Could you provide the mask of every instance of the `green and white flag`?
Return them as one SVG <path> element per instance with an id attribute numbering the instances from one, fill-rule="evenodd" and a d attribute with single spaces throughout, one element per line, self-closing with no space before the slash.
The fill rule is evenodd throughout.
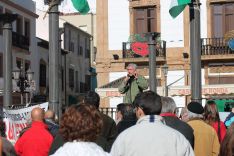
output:
<path id="1" fill-rule="evenodd" d="M 71 0 L 73 4 L 74 8 L 82 14 L 87 14 L 89 11 L 90 10 L 89 5 L 87 1 L 88 0 Z"/>
<path id="2" fill-rule="evenodd" d="M 171 0 L 171 5 L 169 11 L 170 15 L 174 18 L 175 18 L 183 11 L 186 6 L 187 5 L 192 2 L 190 1 L 192 0 Z"/>

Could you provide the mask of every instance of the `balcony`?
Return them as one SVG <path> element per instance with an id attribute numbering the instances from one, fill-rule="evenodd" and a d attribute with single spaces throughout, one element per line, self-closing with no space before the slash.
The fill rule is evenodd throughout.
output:
<path id="1" fill-rule="evenodd" d="M 218 57 L 222 56 L 224 56 L 228 57 L 228 55 L 233 57 L 234 53 L 234 50 L 230 49 L 227 42 L 224 38 L 202 38 L 201 41 L 201 55 L 204 57 L 208 56 L 212 56 L 212 54 L 215 58 L 216 57 L 218 56 L 216 55 L 220 55 Z"/>
<path id="2" fill-rule="evenodd" d="M 29 50 L 29 38 L 16 32 L 12 32 L 12 42 L 13 46 L 21 48 L 25 50 Z"/>
<path id="3" fill-rule="evenodd" d="M 123 57 L 124 59 L 139 58 L 147 58 L 149 57 L 149 53 L 148 46 L 147 42 L 123 42 L 122 47 L 123 45 L 123 50 L 122 48 L 123 53 Z M 164 60 L 166 57 L 166 41 L 159 41 L 161 42 L 157 42 L 155 46 L 156 52 L 156 54 L 157 60 L 161 58 L 162 59 Z M 133 51 L 132 46 L 135 43 L 139 43 L 144 46 L 145 44 L 145 47 L 141 48 L 143 47 L 137 48 L 137 49 L 141 50 L 138 53 Z"/>

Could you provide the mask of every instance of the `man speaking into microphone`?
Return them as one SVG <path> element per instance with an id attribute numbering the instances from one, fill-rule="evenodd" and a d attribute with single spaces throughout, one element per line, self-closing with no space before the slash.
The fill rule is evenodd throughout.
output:
<path id="1" fill-rule="evenodd" d="M 128 73 L 126 77 L 122 83 L 119 87 L 118 89 L 121 94 L 125 94 L 123 102 L 126 103 L 131 103 L 133 102 L 135 98 L 138 93 L 142 92 L 148 88 L 148 83 L 146 79 L 142 76 L 137 73 L 137 65 L 132 63 L 130 63 L 127 67 L 127 71 Z"/>

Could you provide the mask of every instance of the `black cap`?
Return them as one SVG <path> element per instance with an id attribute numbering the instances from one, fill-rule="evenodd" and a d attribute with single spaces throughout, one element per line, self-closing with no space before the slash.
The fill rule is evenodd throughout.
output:
<path id="1" fill-rule="evenodd" d="M 190 112 L 198 114 L 202 114 L 204 111 L 204 109 L 200 103 L 196 102 L 190 102 L 187 107 L 187 108 Z"/>

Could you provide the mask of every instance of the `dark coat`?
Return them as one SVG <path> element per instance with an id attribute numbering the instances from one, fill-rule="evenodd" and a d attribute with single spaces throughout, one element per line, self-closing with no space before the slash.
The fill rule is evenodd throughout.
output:
<path id="1" fill-rule="evenodd" d="M 123 131 L 128 128 L 136 124 L 136 120 L 132 119 L 133 120 L 121 120 L 117 125 L 118 136 L 122 131 Z"/>
<path id="2" fill-rule="evenodd" d="M 103 148 L 106 152 L 110 152 L 111 147 L 117 136 L 117 130 L 116 125 L 113 119 L 108 116 L 104 114 L 102 114 L 103 122 L 103 126 L 102 131 L 100 135 L 95 142 L 98 145 Z M 60 133 L 58 133 L 54 139 L 52 144 L 50 148 L 49 155 L 51 155 L 55 153 L 57 149 L 61 147 L 65 142 L 65 141 Z"/>
<path id="3" fill-rule="evenodd" d="M 7 138 L 2 137 L 2 144 L 3 142 L 2 147 L 3 145 L 2 150 L 2 156 L 16 156 L 16 153 L 14 147 L 11 142 L 6 139 Z"/>
<path id="4" fill-rule="evenodd" d="M 167 125 L 172 128 L 175 129 L 184 135 L 185 137 L 190 143 L 193 149 L 194 147 L 194 136 L 192 127 L 185 122 L 181 121 L 179 118 L 172 116 L 163 116 L 163 117 L 165 120 L 166 125 Z"/>
<path id="5" fill-rule="evenodd" d="M 99 139 L 101 139 L 98 141 L 102 140 L 104 140 L 98 143 L 101 144 L 106 144 L 105 142 L 107 142 L 106 148 L 106 150 L 104 149 L 105 151 L 110 152 L 110 150 L 112 146 L 112 145 L 116 138 L 118 134 L 116 124 L 114 120 L 110 117 L 109 116 L 102 113 L 103 125 L 103 126 L 100 137 Z"/>
<path id="6" fill-rule="evenodd" d="M 47 119 L 45 121 L 46 125 L 47 123 L 48 129 L 54 138 L 57 134 L 59 129 L 59 125 L 52 121 L 53 120 Z"/>

